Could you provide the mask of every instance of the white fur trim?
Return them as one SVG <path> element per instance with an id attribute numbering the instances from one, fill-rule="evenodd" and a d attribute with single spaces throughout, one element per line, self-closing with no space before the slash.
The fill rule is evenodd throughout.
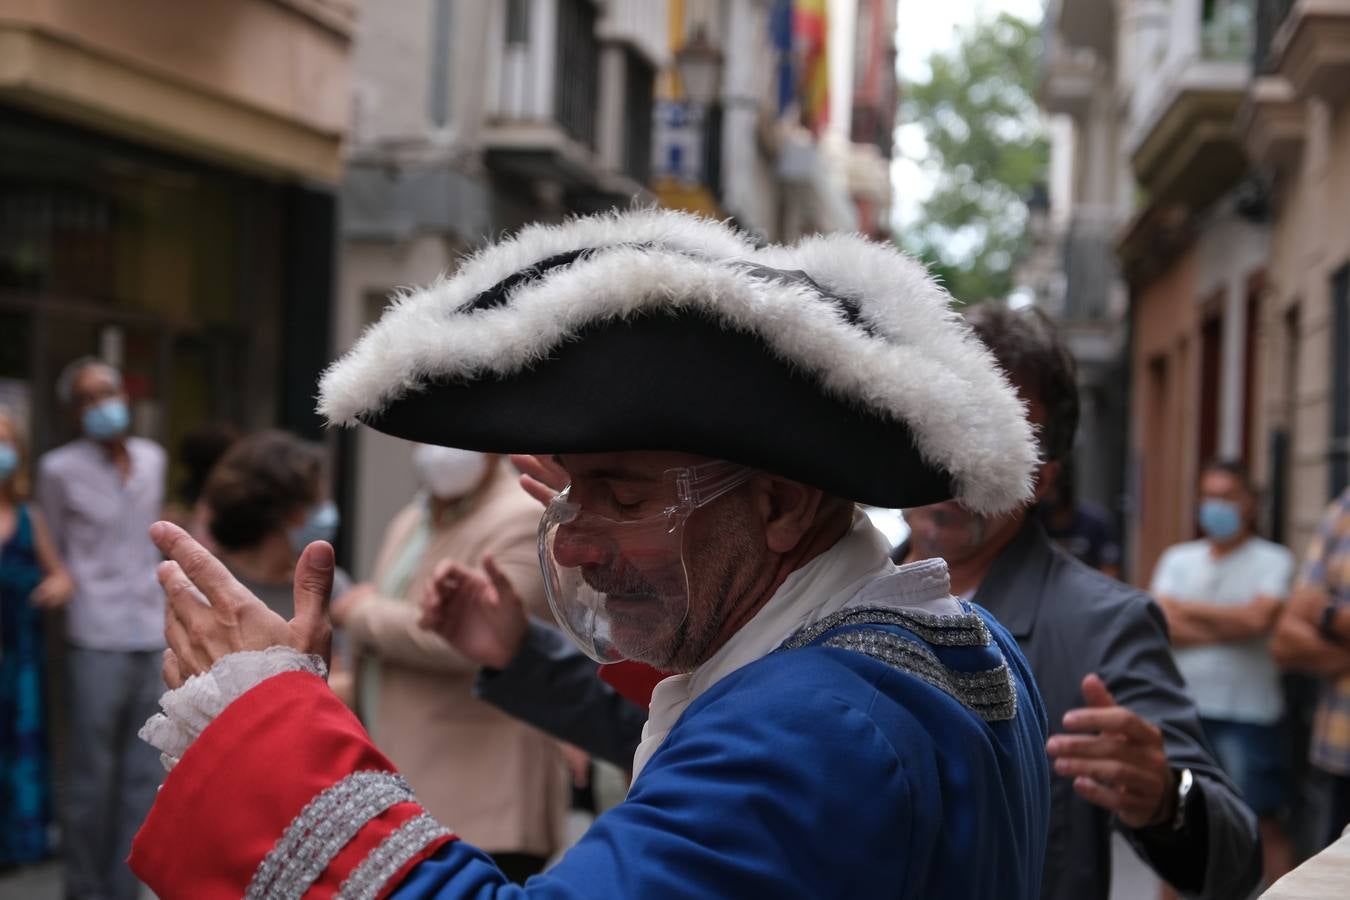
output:
<path id="1" fill-rule="evenodd" d="M 1021 404 L 985 348 L 950 306 L 949 298 L 920 265 L 893 250 L 848 234 L 811 238 L 794 247 L 753 248 L 735 232 L 721 224 L 670 211 L 641 211 L 580 219 L 561 226 L 535 226 L 469 260 L 456 276 L 401 298 L 321 380 L 319 411 L 335 424 L 352 425 L 436 377 L 512 373 L 529 367 L 588 324 L 656 309 L 700 309 L 730 325 L 758 334 L 780 358 L 816 376 L 834 395 L 907 422 L 923 457 L 952 474 L 961 500 L 974 511 L 992 513 L 1010 509 L 1030 497 L 1030 477 L 1037 458 L 1034 438 Z M 516 271 L 562 252 L 589 247 L 608 248 L 515 289 L 504 305 L 467 315 L 456 310 Z M 864 333 L 808 287 L 765 280 L 733 262 L 803 270 L 827 291 L 853 299 L 876 336 Z"/>

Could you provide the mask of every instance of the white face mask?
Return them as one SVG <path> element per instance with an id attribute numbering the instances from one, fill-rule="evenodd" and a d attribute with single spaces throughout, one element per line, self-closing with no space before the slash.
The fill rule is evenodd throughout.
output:
<path id="1" fill-rule="evenodd" d="M 487 471 L 488 457 L 480 452 L 430 445 L 419 445 L 414 452 L 413 461 L 422 484 L 432 495 L 441 500 L 454 499 L 466 495 L 478 485 Z"/>

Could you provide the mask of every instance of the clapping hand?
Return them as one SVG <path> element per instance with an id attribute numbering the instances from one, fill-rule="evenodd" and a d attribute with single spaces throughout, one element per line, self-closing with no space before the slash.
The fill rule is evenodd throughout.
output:
<path id="1" fill-rule="evenodd" d="M 163 671 L 166 684 L 175 689 L 190 676 L 208 671 L 220 658 L 235 652 L 285 646 L 330 660 L 331 632 L 327 609 L 334 571 L 334 552 L 328 542 L 309 543 L 298 560 L 293 581 L 295 617 L 287 623 L 234 578 L 223 564 L 179 527 L 163 520 L 151 526 L 150 537 L 168 560 L 159 564 L 156 574 L 167 599 L 165 635 L 168 643 Z"/>
<path id="2" fill-rule="evenodd" d="M 490 557 L 483 560 L 486 577 L 447 559 L 438 564 L 421 600 L 421 627 L 439 634 L 461 653 L 480 665 L 503 669 L 516 654 L 524 638 L 528 620 L 523 604 L 515 590 Z"/>

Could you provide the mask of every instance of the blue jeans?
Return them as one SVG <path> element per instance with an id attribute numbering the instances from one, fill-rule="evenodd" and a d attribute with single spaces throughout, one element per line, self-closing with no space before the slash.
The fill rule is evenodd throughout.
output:
<path id="1" fill-rule="evenodd" d="M 1265 725 L 1202 717 L 1202 725 L 1221 766 L 1237 786 L 1245 801 L 1258 816 L 1264 818 L 1275 817 L 1281 810 L 1286 799 L 1288 774 L 1288 756 L 1284 731 L 1279 724 Z"/>
<path id="2" fill-rule="evenodd" d="M 147 815 L 164 774 L 157 751 L 137 737 L 137 731 L 158 708 L 158 699 L 165 689 L 161 675 L 162 655 L 160 651 L 99 651 L 67 645 L 69 730 L 64 812 L 65 895 L 73 900 L 136 900 L 140 884 L 126 864 L 132 839 Z"/>

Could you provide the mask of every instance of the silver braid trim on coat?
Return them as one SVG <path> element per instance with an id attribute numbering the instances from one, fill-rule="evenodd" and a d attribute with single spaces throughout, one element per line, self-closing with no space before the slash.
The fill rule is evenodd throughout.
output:
<path id="1" fill-rule="evenodd" d="M 260 864 L 244 895 L 247 900 L 299 900 L 325 870 L 340 851 L 369 821 L 397 804 L 416 800 L 413 792 L 401 775 L 383 771 L 364 771 L 350 774 L 312 799 L 291 822 L 281 837 Z"/>
<path id="2" fill-rule="evenodd" d="M 992 637 L 981 616 L 973 612 L 956 615 L 942 615 L 910 609 L 896 609 L 892 607 L 864 606 L 845 609 L 828 616 L 796 633 L 781 646 L 785 649 L 800 648 L 812 643 L 827 632 L 839 628 L 856 625 L 892 625 L 907 629 L 931 645 L 955 647 L 983 647 L 992 644 Z"/>
<path id="3" fill-rule="evenodd" d="M 945 666 L 931 650 L 912 640 L 884 631 L 860 628 L 834 635 L 824 641 L 822 645 L 861 653 L 917 678 L 946 693 L 988 722 L 1005 721 L 1015 718 L 1017 709 L 1017 691 L 1011 673 L 1005 662 L 992 669 L 975 672 L 961 672 Z"/>
<path id="4" fill-rule="evenodd" d="M 338 893 L 339 900 L 373 900 L 393 875 L 419 852 L 434 841 L 452 833 L 429 815 L 423 814 L 406 821 L 374 848 L 342 884 Z"/>

